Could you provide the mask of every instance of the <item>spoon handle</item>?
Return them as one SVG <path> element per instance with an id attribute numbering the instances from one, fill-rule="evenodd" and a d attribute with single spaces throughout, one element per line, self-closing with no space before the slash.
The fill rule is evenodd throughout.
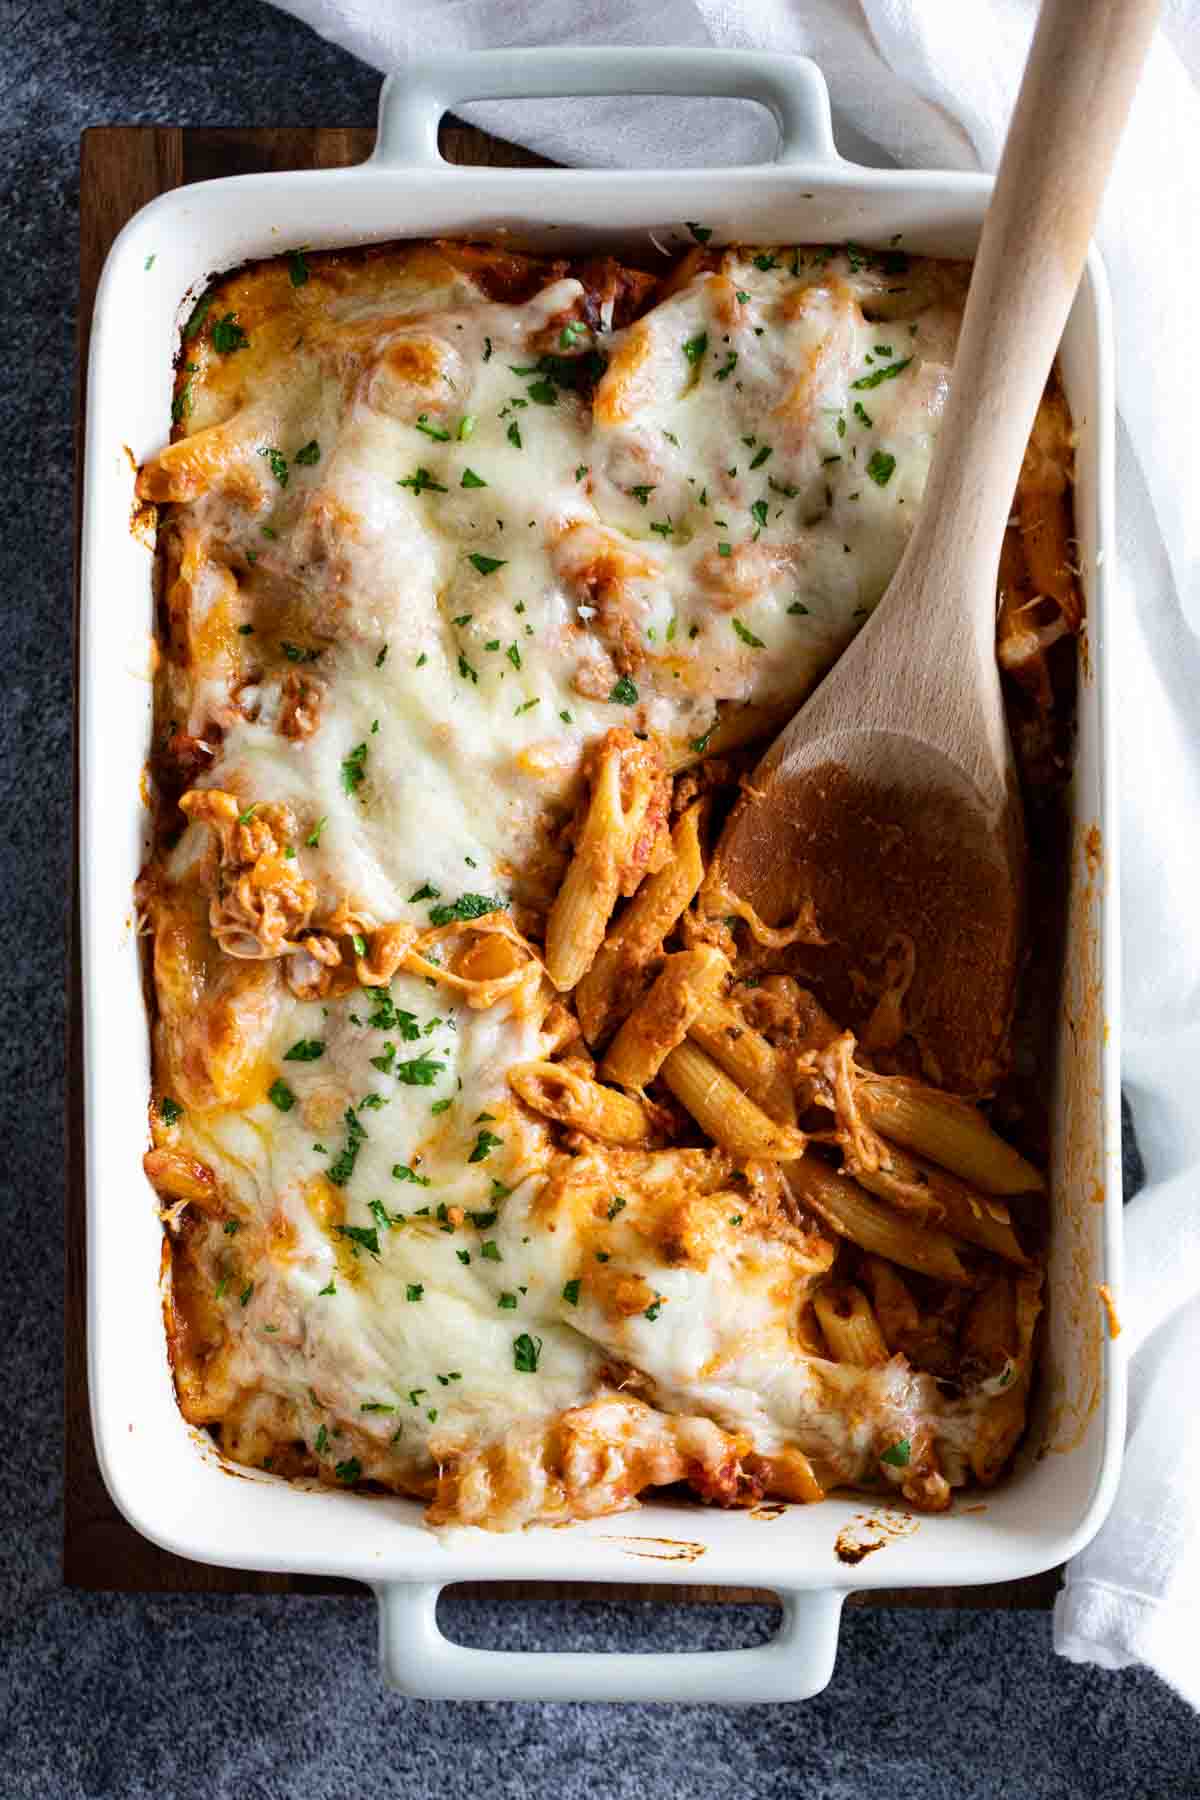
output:
<path id="1" fill-rule="evenodd" d="M 1077 288 L 1099 205 L 1159 10 L 1159 0 L 1044 0 L 982 234 L 963 320 L 947 405 L 920 518 L 896 581 L 913 607 L 962 606 L 971 596 L 981 617 L 972 622 L 989 644 L 994 621 L 994 583 L 1002 536 L 1032 422 Z"/>

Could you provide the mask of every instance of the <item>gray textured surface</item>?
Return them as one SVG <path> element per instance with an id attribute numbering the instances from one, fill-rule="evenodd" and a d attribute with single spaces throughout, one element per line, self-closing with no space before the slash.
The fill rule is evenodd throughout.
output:
<path id="1" fill-rule="evenodd" d="M 8 353 L 0 361 L 0 426 L 9 495 L 0 547 L 0 779 L 3 783 L 0 948 L 7 989 L 0 1040 L 0 1089 L 7 1097 L 2 1189 L 4 1262 L 0 1371 L 8 1427 L 0 1471 L 0 1795 L 259 1797 L 468 1793 L 583 1795 L 811 1795 L 813 1799 L 1054 1796 L 1054 1800 L 1155 1800 L 1200 1793 L 1200 1738 L 1190 1713 L 1149 1675 L 1079 1672 L 1053 1660 L 1045 1617 L 987 1612 L 849 1615 L 832 1688 L 804 1709 L 456 1708 L 398 1701 L 377 1686 L 370 1600 L 93 1598 L 63 1593 L 59 1580 L 61 1253 L 62 950 L 69 811 L 71 407 L 79 131 L 88 123 L 150 121 L 220 124 L 370 123 L 378 79 L 254 0 L 156 6 L 145 0 L 60 4 L 0 0 L 0 131 L 5 268 L 0 300 Z M 445 1622 L 468 1642 L 524 1647 L 730 1647 L 766 1633 L 771 1615 L 747 1609 L 684 1611 L 599 1605 L 496 1607 L 450 1599 Z"/>

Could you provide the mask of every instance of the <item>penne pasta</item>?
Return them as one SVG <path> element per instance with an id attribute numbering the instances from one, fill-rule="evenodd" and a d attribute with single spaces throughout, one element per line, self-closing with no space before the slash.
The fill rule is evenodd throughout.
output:
<path id="1" fill-rule="evenodd" d="M 666 802 L 661 760 L 657 750 L 628 731 L 613 729 L 605 735 L 593 759 L 591 795 L 567 875 L 547 919 L 545 950 L 547 972 L 560 993 L 575 987 L 594 961 L 618 897 L 635 866 L 639 849 L 649 850 L 644 837 L 653 801 Z"/>
<path id="2" fill-rule="evenodd" d="M 731 969 L 727 957 L 711 946 L 700 946 L 669 956 L 650 990 L 624 1023 L 610 1047 L 601 1069 L 606 1078 L 626 1088 L 640 1089 L 654 1079 L 667 1055 L 687 1036 L 690 1027 L 708 1001 L 716 995 Z"/>
<path id="3" fill-rule="evenodd" d="M 1009 1195 L 1044 1190 L 1045 1179 L 1023 1156 L 993 1132 L 977 1109 L 965 1101 L 906 1078 L 858 1074 L 855 1098 L 865 1118 L 881 1135 L 919 1153 L 990 1194 Z"/>
<path id="4" fill-rule="evenodd" d="M 782 1124 L 794 1125 L 796 1114 L 794 1096 L 776 1051 L 766 1038 L 745 1023 L 736 1008 L 728 1001 L 715 996 L 707 999 L 689 1029 L 689 1036 L 772 1118 Z"/>
<path id="5" fill-rule="evenodd" d="M 661 871 L 645 879 L 617 923 L 608 934 L 576 989 L 575 999 L 582 1029 L 589 1042 L 596 1042 L 637 992 L 638 976 L 660 949 L 664 939 L 693 899 L 704 874 L 700 842 L 701 803 L 694 804 L 679 818 L 671 835 L 671 858 Z"/>
<path id="6" fill-rule="evenodd" d="M 944 1225 L 954 1233 L 1011 1262 L 1026 1266 L 1029 1261 L 1016 1235 L 1007 1206 L 995 1196 L 973 1192 L 969 1184 L 932 1164 L 922 1162 L 890 1144 L 886 1145 L 891 1165 L 874 1168 L 854 1167 L 854 1178 L 871 1193 L 907 1211 L 913 1208 L 912 1194 L 925 1193 L 929 1202 L 929 1220 Z"/>
<path id="7" fill-rule="evenodd" d="M 965 1247 L 943 1231 L 917 1225 L 867 1194 L 858 1184 L 837 1173 L 829 1163 L 811 1151 L 785 1171 L 792 1193 L 802 1204 L 820 1216 L 835 1231 L 869 1251 L 918 1272 L 954 1283 L 969 1284 L 971 1277 L 958 1254 Z"/>
<path id="8" fill-rule="evenodd" d="M 509 1084 L 521 1099 L 537 1112 L 610 1145 L 632 1147 L 646 1144 L 653 1135 L 650 1115 L 641 1103 L 562 1064 L 545 1061 L 522 1064 L 508 1071 Z"/>
<path id="9" fill-rule="evenodd" d="M 660 1072 L 671 1090 L 695 1120 L 715 1142 L 735 1156 L 788 1160 L 801 1155 L 807 1140 L 796 1128 L 773 1121 L 710 1056 L 688 1040 L 669 1053 Z"/>
<path id="10" fill-rule="evenodd" d="M 904 1349 L 904 1341 L 919 1331 L 921 1320 L 920 1313 L 910 1291 L 894 1265 L 880 1256 L 870 1255 L 864 1259 L 862 1272 L 870 1288 L 879 1327 L 890 1350 Z"/>
<path id="11" fill-rule="evenodd" d="M 1013 1285 L 1007 1274 L 1000 1273 L 985 1284 L 973 1302 L 963 1323 L 960 1341 L 964 1357 L 998 1368 L 1015 1356 L 1017 1348 L 1016 1306 Z"/>
<path id="12" fill-rule="evenodd" d="M 881 1365 L 889 1360 L 889 1350 L 869 1301 L 861 1289 L 849 1283 L 835 1283 L 820 1288 L 814 1296 L 814 1309 L 834 1360 L 863 1368 Z"/>

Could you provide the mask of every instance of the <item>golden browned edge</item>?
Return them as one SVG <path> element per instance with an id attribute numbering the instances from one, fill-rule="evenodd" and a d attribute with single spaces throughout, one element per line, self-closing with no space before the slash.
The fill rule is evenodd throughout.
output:
<path id="1" fill-rule="evenodd" d="M 66 1262 L 64 1403 L 65 1417 L 64 1579 L 67 1585 L 98 1591 L 199 1592 L 353 1592 L 354 1583 L 302 1575 L 267 1575 L 194 1563 L 153 1546 L 121 1517 L 102 1483 L 90 1430 L 85 1325 L 86 1301 L 85 1180 L 82 1085 L 82 994 L 79 956 L 78 807 L 74 809 L 67 973 Z M 161 192 L 221 175 L 314 167 L 342 167 L 365 159 L 374 135 L 366 129 L 200 129 L 113 126 L 89 129 L 80 138 L 80 282 L 75 419 L 75 691 L 78 695 L 79 534 L 86 371 L 92 309 L 101 268 L 114 238 L 132 215 Z M 693 1602 L 771 1602 L 775 1596 L 762 1590 L 690 1585 L 486 1582 L 463 1584 L 473 1593 L 509 1599 L 679 1600 Z M 882 1590 L 851 1596 L 852 1603 L 1017 1609 L 1050 1606 L 1060 1583 L 1057 1570 L 1019 1581 L 978 1587 Z M 450 161 L 501 166 L 546 166 L 541 158 L 449 120 L 440 129 L 441 150 Z M 74 770 L 78 795 L 78 714 L 76 710 Z M 628 1518 L 630 1540 L 639 1536 L 636 1513 Z M 774 1509 L 765 1509 L 758 1528 L 767 1531 Z M 838 1570 L 831 1540 L 831 1580 Z M 680 1510 L 681 1532 L 686 1532 L 688 1514 Z"/>

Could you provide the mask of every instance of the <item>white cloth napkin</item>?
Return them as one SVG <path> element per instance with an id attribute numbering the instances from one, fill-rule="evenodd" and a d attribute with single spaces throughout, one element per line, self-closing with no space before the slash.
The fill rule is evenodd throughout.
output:
<path id="1" fill-rule="evenodd" d="M 1114 1511 L 1092 1545 L 1073 1561 L 1055 1612 L 1055 1645 L 1064 1656 L 1116 1668 L 1143 1661 L 1200 1708 L 1200 1657 L 1190 1646 L 1200 1607 L 1200 1423 L 1192 1397 L 1200 1368 L 1200 946 L 1200 505 L 1196 498 L 1200 437 L 1200 191 L 1193 148 L 1200 137 L 1200 0 L 1169 0 L 1110 186 L 1099 236 L 1114 292 L 1118 364 L 1119 645 L 1124 949 L 1124 1075 L 1145 1162 L 1148 1184 L 1126 1210 L 1128 1264 L 1118 1307 L 1132 1361 L 1129 1455 Z M 995 167 L 1036 13 L 1034 0 L 765 0 L 595 0 L 585 9 L 561 0 L 431 0 L 397 7 L 386 0 L 276 0 L 319 32 L 384 71 L 420 53 L 522 45 L 659 43 L 767 48 L 813 56 L 828 78 L 840 150 L 855 160 L 947 168 Z M 617 99 L 487 103 L 464 109 L 471 121 L 565 163 L 599 166 L 749 162 L 772 155 L 775 129 L 758 109 L 732 102 Z"/>

